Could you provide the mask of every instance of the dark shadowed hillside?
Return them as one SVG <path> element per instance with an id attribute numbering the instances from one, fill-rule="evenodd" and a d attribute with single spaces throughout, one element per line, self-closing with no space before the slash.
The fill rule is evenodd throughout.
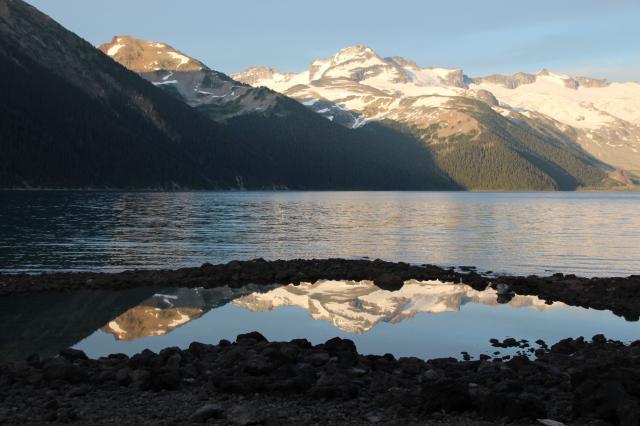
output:
<path id="1" fill-rule="evenodd" d="M 0 151 L 0 187 L 125 188 L 259 189 L 264 188 L 327 189 L 423 189 L 456 187 L 436 172 L 428 157 L 418 156 L 425 149 L 409 138 L 352 132 L 317 116 L 295 102 L 283 99 L 275 107 L 286 111 L 275 118 L 260 114 L 237 118 L 231 123 L 216 122 L 120 65 L 86 42 L 21 0 L 0 0 Z"/>

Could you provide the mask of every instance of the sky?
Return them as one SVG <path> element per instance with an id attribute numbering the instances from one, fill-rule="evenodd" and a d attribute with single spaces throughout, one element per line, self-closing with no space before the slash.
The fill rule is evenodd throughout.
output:
<path id="1" fill-rule="evenodd" d="M 341 48 L 357 44 L 366 44 L 382 56 L 401 56 L 415 61 L 421 66 L 461 67 L 468 76 L 475 77 L 497 73 L 532 72 L 545 68 L 574 75 L 583 75 L 617 81 L 640 80 L 640 0 L 540 0 L 525 2 L 506 0 L 457 0 L 453 1 L 407 0 L 330 0 L 316 1 L 294 0 L 108 0 L 26 0 L 95 46 L 107 42 L 115 35 L 129 35 L 147 40 L 164 42 L 222 72 L 233 73 L 251 66 L 269 66 L 282 71 L 303 71 L 313 59 L 331 56 Z"/>

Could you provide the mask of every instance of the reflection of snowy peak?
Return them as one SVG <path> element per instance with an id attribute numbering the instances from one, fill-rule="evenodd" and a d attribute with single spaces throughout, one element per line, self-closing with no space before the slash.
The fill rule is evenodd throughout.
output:
<path id="1" fill-rule="evenodd" d="M 112 334 L 117 340 L 132 340 L 148 336 L 157 336 L 166 334 L 187 323 L 200 317 L 210 310 L 223 305 L 236 298 L 256 291 L 257 287 L 248 286 L 238 289 L 232 289 L 228 287 L 222 287 L 210 289 L 196 288 L 181 288 L 158 293 L 147 299 L 139 305 L 128 310 L 102 327 L 102 331 Z"/>
<path id="2" fill-rule="evenodd" d="M 160 308 L 148 306 L 138 306 L 128 310 L 102 327 L 102 331 L 112 334 L 118 340 L 132 340 L 148 336 L 158 336 L 166 334 L 183 325 L 193 320 L 198 318 L 203 314 L 203 310 L 198 308 Z"/>
<path id="3" fill-rule="evenodd" d="M 333 103 L 363 117 L 356 125 L 361 125 L 367 120 L 379 120 L 388 119 L 425 129 L 442 121 L 442 115 L 448 110 L 464 111 L 457 98 L 461 97 L 486 101 L 488 95 L 500 103 L 492 106 L 495 112 L 515 122 L 530 122 L 542 127 L 553 121 L 553 130 L 558 130 L 601 161 L 623 169 L 640 171 L 640 83 L 608 83 L 604 80 L 582 77 L 574 77 L 543 70 L 535 74 L 519 73 L 509 76 L 495 75 L 473 79 L 464 75 L 462 69 L 423 67 L 401 57 L 382 58 L 366 46 L 355 46 L 341 50 L 332 57 L 313 61 L 306 71 L 298 73 L 282 73 L 270 68 L 251 68 L 233 75 L 234 79 L 256 86 L 265 86 L 300 100 L 317 112 L 330 119 L 336 118 L 333 110 L 318 102 Z M 454 134 L 470 134 L 471 127 L 463 127 Z M 543 115 L 543 121 L 537 122 L 536 115 Z M 357 123 L 352 120 L 345 124 L 352 127 Z M 435 117 L 433 109 L 438 109 L 440 116 Z M 459 115 L 447 119 L 459 120 Z"/>
<path id="4" fill-rule="evenodd" d="M 380 289 L 370 281 L 323 281 L 312 283 L 303 283 L 297 286 L 292 285 L 277 288 L 262 294 L 256 293 L 236 299 L 232 303 L 254 311 L 267 311 L 286 306 L 297 306 L 307 310 L 314 319 L 328 321 L 341 330 L 357 333 L 367 332 L 380 322 L 396 323 L 420 313 L 437 313 L 458 311 L 465 303 L 498 304 L 496 291 L 490 289 L 479 292 L 464 284 L 443 283 L 436 281 L 425 282 L 409 281 L 399 290 L 393 292 Z M 508 303 L 514 307 L 534 307 L 538 309 L 545 309 L 550 307 L 536 297 L 516 296 Z"/>

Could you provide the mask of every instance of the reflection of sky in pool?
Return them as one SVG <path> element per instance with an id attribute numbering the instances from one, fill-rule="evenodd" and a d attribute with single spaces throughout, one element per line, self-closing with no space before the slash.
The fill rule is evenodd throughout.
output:
<path id="1" fill-rule="evenodd" d="M 370 282 L 320 281 L 316 283 L 273 288 L 254 293 L 241 292 L 220 298 L 221 292 L 232 290 L 178 289 L 157 294 L 112 320 L 74 346 L 95 357 L 118 352 L 132 354 L 147 348 L 157 351 L 168 346 L 186 347 L 192 340 L 215 344 L 221 339 L 234 340 L 236 335 L 250 331 L 259 331 L 270 340 L 288 340 L 305 337 L 316 345 L 336 336 L 352 339 L 361 353 L 383 354 L 388 352 L 398 356 L 416 356 L 424 358 L 458 356 L 462 350 L 474 355 L 493 352 L 488 339 L 512 337 L 534 341 L 540 338 L 551 344 L 563 338 L 583 336 L 587 338 L 602 332 L 609 338 L 628 341 L 640 338 L 638 322 L 628 322 L 608 311 L 599 311 L 567 306 L 561 303 L 548 305 L 535 297 L 515 296 L 508 304 L 497 304 L 497 296 L 493 290 L 478 292 L 463 284 L 409 281 L 398 293 L 379 289 Z M 214 298 L 210 292 L 218 292 Z"/>

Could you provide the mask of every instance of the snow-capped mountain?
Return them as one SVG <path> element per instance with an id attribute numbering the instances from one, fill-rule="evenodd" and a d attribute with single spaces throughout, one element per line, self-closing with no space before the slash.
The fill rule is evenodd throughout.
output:
<path id="1" fill-rule="evenodd" d="M 382 58 L 367 46 L 355 46 L 341 50 L 332 57 L 313 61 L 306 71 L 299 73 L 283 73 L 270 68 L 254 68 L 232 75 L 234 79 L 256 86 L 265 86 L 297 99 L 331 120 L 335 113 L 325 105 L 330 102 L 360 118 L 352 120 L 348 125 L 357 126 L 369 121 L 388 119 L 425 129 L 438 124 L 438 137 L 482 131 L 483 125 L 464 112 L 470 105 L 459 98 L 464 98 L 483 101 L 497 113 L 514 122 L 523 122 L 532 127 L 543 127 L 545 132 L 561 131 L 570 142 L 576 143 L 597 159 L 615 168 L 640 171 L 640 83 L 612 83 L 586 77 L 574 77 L 543 70 L 535 74 L 518 73 L 511 76 L 496 75 L 471 79 L 458 68 L 426 68 L 400 57 Z"/>
<path id="2" fill-rule="evenodd" d="M 364 45 L 345 48 L 330 58 L 315 60 L 305 72 L 285 74 L 269 68 L 254 68 L 230 77 L 209 68 L 201 62 L 163 42 L 139 40 L 129 36 L 116 36 L 110 43 L 100 46 L 100 50 L 149 81 L 213 119 L 232 126 L 239 132 L 256 141 L 258 150 L 266 150 L 271 159 L 289 155 L 304 145 L 310 152 L 303 155 L 313 169 L 319 164 L 333 164 L 332 170 L 353 170 L 351 163 L 339 168 L 333 153 L 329 163 L 312 158 L 321 152 L 342 151 L 348 143 L 354 151 L 351 156 L 339 155 L 342 162 L 375 154 L 384 146 L 383 162 L 392 162 L 397 171 L 389 176 L 410 172 L 424 177 L 408 180 L 414 188 L 458 188 L 488 190 L 541 190 L 615 187 L 631 183 L 626 172 L 614 170 L 623 167 L 612 161 L 608 162 L 596 153 L 590 154 L 578 145 L 579 141 L 598 141 L 594 130 L 588 134 L 547 114 L 509 105 L 496 97 L 492 85 L 498 85 L 505 90 L 516 91 L 548 76 L 523 74 L 510 77 L 495 76 L 474 80 L 456 68 L 425 68 L 401 57 L 383 58 Z M 610 86 L 603 82 L 586 79 L 572 79 L 565 90 L 602 89 Z M 607 131 L 633 131 L 633 126 L 626 121 L 607 127 Z M 375 167 L 368 161 L 363 163 L 361 172 L 345 172 L 352 176 L 367 176 Z M 318 114 L 333 122 L 330 126 L 317 118 Z M 295 144 L 296 150 L 279 148 Z M 288 167 L 299 162 L 286 161 Z M 328 151 L 328 144 L 336 145 Z"/>
<path id="3" fill-rule="evenodd" d="M 274 179 L 273 189 L 457 189 L 461 188 L 435 167 L 424 146 L 415 143 L 415 138 L 390 129 L 379 131 L 374 127 L 353 131 L 345 127 L 355 116 L 351 113 L 328 102 L 326 109 L 335 109 L 335 123 L 331 123 L 293 99 L 265 87 L 256 88 L 232 79 L 226 75 L 211 69 L 191 56 L 186 64 L 199 64 L 188 72 L 180 62 L 160 62 L 156 56 L 156 46 L 169 44 L 156 41 L 142 41 L 132 37 L 116 36 L 110 43 L 100 46 L 100 50 L 122 65 L 134 71 L 157 87 L 195 108 L 203 115 L 226 126 L 241 140 L 229 147 L 245 147 L 265 160 L 259 164 L 252 164 L 252 169 Z M 138 52 L 136 56 L 147 60 L 128 61 L 130 51 Z M 174 55 L 162 51 L 164 56 L 187 55 L 167 46 Z M 244 187 L 241 179 L 237 185 Z M 140 53 L 140 49 L 150 51 Z"/>
<path id="4" fill-rule="evenodd" d="M 321 280 L 314 283 L 304 283 L 277 288 L 265 293 L 255 293 L 236 299 L 232 303 L 254 311 L 267 311 L 287 306 L 296 306 L 307 310 L 314 319 L 328 321 L 341 330 L 354 333 L 364 333 L 369 331 L 380 322 L 397 323 L 421 313 L 438 313 L 459 311 L 462 305 L 469 303 L 494 305 L 498 304 L 498 296 L 495 290 L 476 291 L 464 284 L 446 283 L 435 281 L 422 282 L 413 280 L 407 281 L 399 291 L 389 291 L 381 289 L 369 281 L 341 281 Z M 515 295 L 508 303 L 511 307 L 529 307 L 541 310 L 566 306 L 559 302 L 549 305 L 536 297 Z"/>
<path id="5" fill-rule="evenodd" d="M 99 46 L 100 50 L 129 69 L 136 72 L 151 72 L 160 70 L 189 72 L 190 71 L 199 71 L 206 68 L 203 64 L 168 45 L 164 43 L 151 41 L 145 41 L 126 35 L 114 36 L 111 42 Z"/>
<path id="6" fill-rule="evenodd" d="M 235 81 L 222 73 L 212 70 L 202 63 L 162 42 L 141 40 L 130 36 L 115 36 L 111 42 L 99 46 L 100 50 L 129 69 L 136 72 L 155 85 L 165 89 L 193 107 L 204 107 L 215 110 L 216 121 L 224 121 L 230 117 L 249 112 L 266 111 L 273 107 L 277 100 L 277 95 L 266 90 L 255 89 L 249 85 Z"/>

